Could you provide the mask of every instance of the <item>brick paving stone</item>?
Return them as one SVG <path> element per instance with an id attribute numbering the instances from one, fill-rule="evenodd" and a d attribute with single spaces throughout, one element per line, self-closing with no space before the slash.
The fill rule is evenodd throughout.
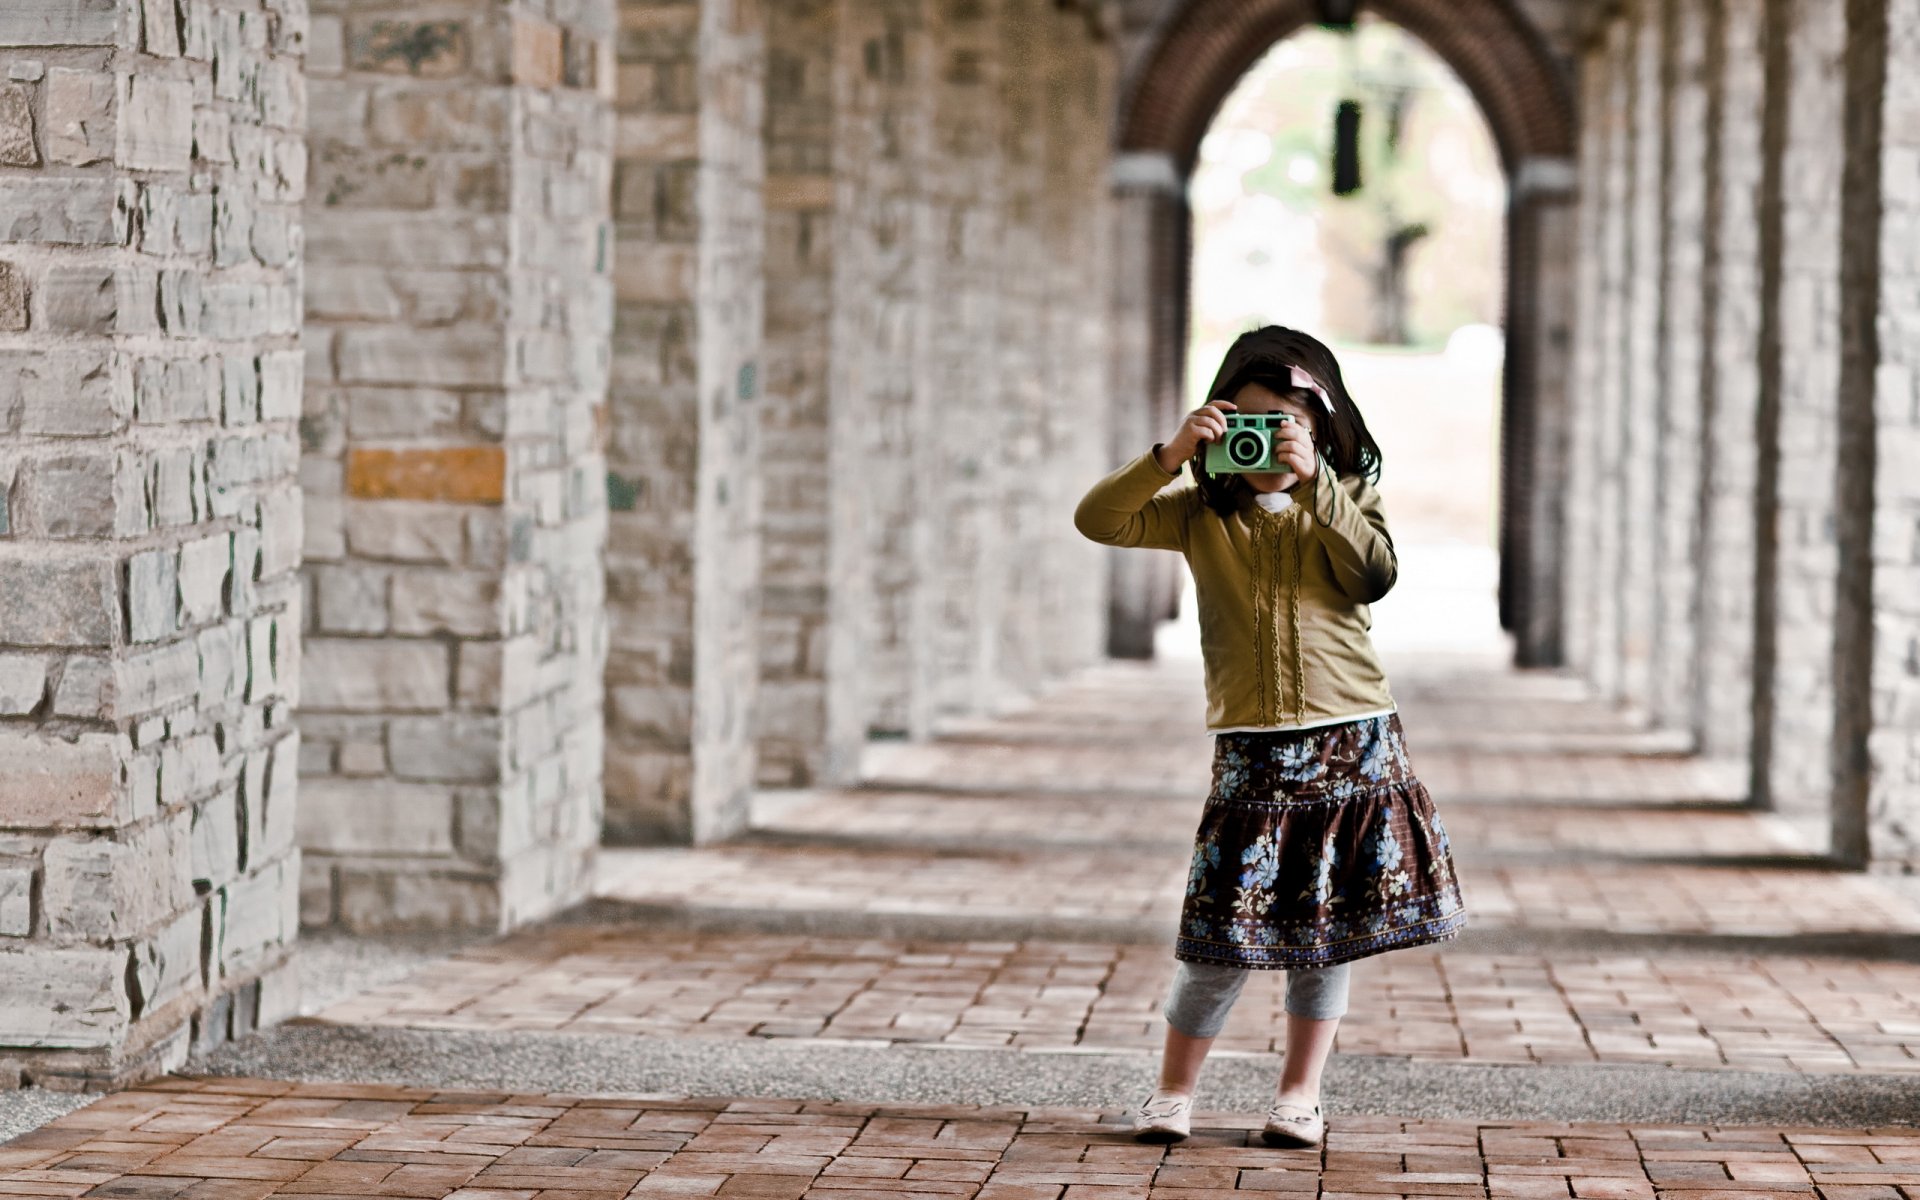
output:
<path id="1" fill-rule="evenodd" d="M 708 935 L 560 926 L 469 950 L 329 1008 L 321 1018 L 335 1023 L 478 1031 L 554 1031 L 643 1036 L 768 1037 L 1033 1049 L 1155 1050 L 1162 1036 L 1159 1009 L 1171 980 L 1173 961 L 1161 947 L 1041 942 L 911 942 L 756 935 Z M 1897 1072 L 1920 1071 L 1920 964 L 1830 958 L 1486 955 L 1417 949 L 1367 959 L 1356 967 L 1351 1009 L 1338 1032 L 1340 1052 L 1405 1056 L 1430 1061 L 1653 1064 L 1697 1068 Z M 1256 973 L 1219 1042 L 1221 1050 L 1278 1054 L 1284 1029 L 1284 973 Z"/>
<path id="2" fill-rule="evenodd" d="M 973 852 L 905 848 L 726 844 L 687 850 L 608 851 L 604 856 L 595 894 L 607 899 L 718 912 L 862 913 L 1018 920 L 1024 918 L 1136 920 L 1172 927 L 1186 883 L 1186 856 L 1168 852 L 1059 847 L 1023 851 Z M 1492 925 L 1621 933 L 1789 936 L 1825 932 L 1920 932 L 1920 905 L 1878 877 L 1814 869 L 1656 863 L 1478 863 L 1462 851 L 1460 877 L 1471 921 Z"/>

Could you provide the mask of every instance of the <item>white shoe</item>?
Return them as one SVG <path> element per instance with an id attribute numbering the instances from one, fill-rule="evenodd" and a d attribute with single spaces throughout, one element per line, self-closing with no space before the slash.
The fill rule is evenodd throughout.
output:
<path id="1" fill-rule="evenodd" d="M 1288 1148 L 1308 1148 L 1320 1145 L 1325 1135 L 1325 1124 L 1319 1103 L 1309 1107 L 1294 1103 L 1276 1103 L 1267 1113 L 1261 1139 L 1269 1146 Z"/>
<path id="2" fill-rule="evenodd" d="M 1191 1097 L 1174 1093 L 1157 1091 L 1134 1112 L 1135 1122 L 1133 1134 L 1136 1141 L 1155 1143 L 1169 1143 L 1184 1140 L 1190 1134 L 1190 1119 L 1193 1101 Z"/>

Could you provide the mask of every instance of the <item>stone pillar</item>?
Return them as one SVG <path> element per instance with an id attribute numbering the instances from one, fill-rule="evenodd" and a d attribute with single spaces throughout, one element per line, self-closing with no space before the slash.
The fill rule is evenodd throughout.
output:
<path id="1" fill-rule="evenodd" d="M 840 69 L 848 83 L 836 120 L 836 168 L 844 210 L 845 288 L 836 290 L 848 303 L 845 377 L 850 390 L 834 397 L 860 415 L 863 526 L 867 530 L 863 670 L 866 729 L 894 736 L 925 736 L 931 724 L 929 623 L 934 611 L 927 580 L 935 515 L 926 508 L 933 447 L 930 407 L 935 398 L 922 386 L 921 323 L 929 315 L 919 254 L 924 238 L 921 191 L 932 118 L 934 53 L 927 18 L 928 0 L 848 0 L 842 10 Z"/>
<path id="2" fill-rule="evenodd" d="M 1602 474 L 1597 459 L 1611 353 L 1604 336 L 1608 321 L 1607 235 L 1610 217 L 1608 168 L 1614 127 L 1608 119 L 1614 73 L 1608 46 L 1602 41 L 1589 49 L 1580 65 L 1579 173 L 1581 192 L 1577 213 L 1574 345 L 1572 395 L 1568 416 L 1564 532 L 1565 548 L 1561 594 L 1565 662 L 1591 679 L 1597 677 L 1601 648 L 1598 628 L 1603 575 L 1599 562 L 1601 526 L 1599 500 Z"/>
<path id="3" fill-rule="evenodd" d="M 834 607 L 845 602 L 846 586 L 834 573 L 835 541 L 849 534 L 833 522 L 833 491 L 857 487 L 858 455 L 848 455 L 833 422 L 834 302 L 837 261 L 834 153 L 838 0 L 772 4 L 767 15 L 765 158 L 766 252 L 765 399 L 762 452 L 764 495 L 760 605 L 760 696 L 755 729 L 759 781 L 766 786 L 805 786 L 830 776 L 829 764 L 856 761 L 862 734 L 836 746 L 828 736 L 829 691 L 848 682 L 830 669 Z"/>
<path id="4" fill-rule="evenodd" d="M 301 829 L 305 920 L 363 929 L 422 926 L 502 929 L 543 916 L 583 896 L 601 822 L 604 499 L 600 423 L 605 395 L 610 295 L 606 200 L 610 167 L 611 3 L 452 3 L 414 21 L 373 0 L 329 0 L 316 20 L 313 59 L 305 420 L 309 593 Z"/>
<path id="5" fill-rule="evenodd" d="M 1110 411 L 1112 439 L 1106 461 L 1108 471 L 1168 436 L 1160 424 L 1150 372 L 1153 337 L 1153 232 L 1156 206 L 1177 202 L 1182 182 L 1171 160 L 1163 156 L 1129 155 L 1116 160 L 1112 181 L 1109 353 L 1106 398 Z M 1156 577 L 1160 553 L 1118 549 L 1108 552 L 1107 651 L 1125 658 L 1151 658 L 1163 597 Z"/>
<path id="6" fill-rule="evenodd" d="M 1567 560 L 1569 427 L 1574 396 L 1572 341 L 1577 246 L 1574 163 L 1537 159 L 1522 166 L 1513 182 L 1508 221 L 1509 338 L 1505 368 L 1503 417 L 1501 602 L 1514 636 L 1516 662 L 1524 666 L 1559 665 L 1563 660 L 1561 583 Z"/>
<path id="7" fill-rule="evenodd" d="M 993 671 L 1013 691 L 1030 691 L 1045 675 L 1036 614 L 1038 596 L 1032 562 L 1026 555 L 1037 497 L 1032 484 L 1043 465 L 1048 348 L 1042 335 L 1047 313 L 1044 271 L 1037 269 L 1047 252 L 1042 216 L 1047 184 L 1044 130 L 1049 49 L 1046 39 L 1049 17 L 1044 0 L 1001 0 L 1002 96 L 1000 215 L 1001 251 L 998 308 L 997 390 L 1000 415 L 999 510 L 994 525 L 998 550 L 989 564 L 1001 612 Z"/>
<path id="8" fill-rule="evenodd" d="M 1848 864 L 1910 874 L 1920 872 L 1920 320 L 1920 268 L 1912 251 L 1920 231 L 1920 41 L 1920 4 L 1913 0 L 1852 0 L 1849 10 L 1845 275 L 1845 371 L 1841 396 L 1839 636 L 1835 665 L 1840 707 L 1836 720 L 1834 853 Z"/>
<path id="9" fill-rule="evenodd" d="M 29 1081 L 56 1087 L 123 1083 L 179 1066 L 194 1041 L 209 1046 L 293 1011 L 296 998 L 285 965 L 297 928 L 298 854 L 294 847 L 298 746 L 290 705 L 298 690 L 301 524 L 298 464 L 300 203 L 306 180 L 302 64 L 308 29 L 302 8 L 255 1 L 109 3 L 0 5 L 0 12 L 0 533 L 0 993 L 0 1086 Z"/>
<path id="10" fill-rule="evenodd" d="M 924 389 L 932 443 L 923 457 L 931 471 L 923 495 L 930 506 L 928 574 L 918 587 L 929 594 L 927 700 L 931 719 L 980 712 L 997 699 L 993 667 L 1005 574 L 992 568 L 1007 549 L 997 536 L 996 492 L 1020 484 L 1002 473 L 1000 466 L 998 251 L 1001 241 L 1001 6 L 998 0 L 967 0 L 933 6 L 929 14 L 933 47 L 933 91 L 920 218 L 922 293 L 919 388 Z"/>
<path id="11" fill-rule="evenodd" d="M 1612 579 L 1619 619 L 1617 698 L 1639 713 L 1647 710 L 1652 699 L 1657 599 L 1668 583 L 1658 575 L 1657 530 L 1664 501 L 1659 491 L 1662 444 L 1660 417 L 1666 406 L 1661 347 L 1661 316 L 1666 242 L 1662 214 L 1667 201 L 1664 170 L 1664 29 L 1658 0 L 1640 0 L 1628 9 L 1631 43 L 1628 64 L 1630 106 L 1623 339 L 1617 343 L 1626 380 L 1620 413 L 1619 506 L 1606 510 L 1618 527 L 1620 573 Z"/>
<path id="12" fill-rule="evenodd" d="M 613 636 L 608 668 L 607 835 L 613 840 L 709 840 L 744 828 L 755 774 L 753 744 L 758 662 L 760 367 L 763 337 L 764 231 L 762 113 L 765 49 L 761 0 L 620 0 L 617 45 L 615 347 L 608 485 L 612 510 L 607 579 Z"/>
<path id="13" fill-rule="evenodd" d="M 1835 494 L 1840 318 L 1841 175 L 1845 164 L 1843 126 L 1846 5 L 1818 0 L 1776 0 L 1775 15 L 1783 15 L 1784 125 L 1779 171 L 1781 232 L 1777 353 L 1778 404 L 1762 410 L 1762 489 L 1771 481 L 1771 519 L 1761 536 L 1770 553 L 1759 583 L 1760 620 L 1769 627 L 1756 664 L 1756 685 L 1768 727 L 1755 784 L 1756 799 L 1774 809 L 1825 824 L 1832 787 L 1834 601 L 1837 564 Z"/>
<path id="14" fill-rule="evenodd" d="M 1665 195 L 1658 365 L 1662 400 L 1656 420 L 1658 480 L 1655 503 L 1649 510 L 1655 550 L 1658 583 L 1649 714 L 1655 724 L 1692 733 L 1696 727 L 1700 532 L 1703 516 L 1701 469 L 1706 264 L 1704 256 L 1708 162 L 1706 69 L 1708 14 L 1703 2 L 1665 5 L 1662 126 L 1666 130 L 1664 160 Z"/>
<path id="15" fill-rule="evenodd" d="M 1707 192 L 1704 235 L 1706 358 L 1702 365 L 1701 534 L 1698 564 L 1700 620 L 1696 737 L 1702 755 L 1743 760 L 1752 748 L 1757 442 L 1756 421 L 1762 382 L 1760 368 L 1763 313 L 1771 304 L 1761 272 L 1761 190 L 1765 149 L 1767 0 L 1721 0 L 1709 6 L 1708 67 L 1709 82 Z"/>
<path id="16" fill-rule="evenodd" d="M 1049 677 L 1058 677 L 1091 665 L 1105 657 L 1106 643 L 1100 623 L 1108 594 L 1102 568 L 1111 554 L 1080 536 L 1067 519 L 1087 485 L 1116 466 L 1108 453 L 1115 414 L 1104 373 L 1110 344 L 1105 299 L 1110 293 L 1110 163 L 1108 121 L 1113 108 L 1117 61 L 1086 11 L 1055 8 L 1050 18 L 1056 26 L 1054 58 L 1058 65 L 1049 98 L 1047 211 L 1053 259 L 1049 364 L 1053 385 L 1041 404 L 1049 434 L 1049 450 L 1041 475 L 1055 490 L 1041 518 L 1039 554 L 1054 579 L 1044 643 L 1050 652 L 1044 661 Z"/>
<path id="17" fill-rule="evenodd" d="M 1595 352 L 1592 440 L 1587 445 L 1595 483 L 1588 493 L 1593 525 L 1594 584 L 1588 597 L 1589 657 L 1586 673 L 1603 696 L 1621 698 L 1624 683 L 1622 601 L 1627 565 L 1624 516 L 1625 424 L 1628 418 L 1628 340 L 1630 237 L 1628 218 L 1632 193 L 1632 109 L 1635 39 L 1632 23 L 1620 19 L 1609 26 L 1601 62 L 1607 78 L 1601 89 L 1604 108 L 1594 117 L 1604 124 L 1604 160 L 1598 198 L 1600 207 L 1599 340 Z"/>

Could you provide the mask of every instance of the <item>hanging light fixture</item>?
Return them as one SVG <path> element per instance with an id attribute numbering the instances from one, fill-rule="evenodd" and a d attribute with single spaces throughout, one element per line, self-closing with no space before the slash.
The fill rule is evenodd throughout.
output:
<path id="1" fill-rule="evenodd" d="M 1320 22 L 1323 27 L 1343 34 L 1348 97 L 1340 101 L 1335 108 L 1333 138 L 1332 189 L 1334 195 L 1344 197 L 1357 193 L 1363 184 L 1360 154 L 1361 103 L 1355 96 L 1358 90 L 1357 38 L 1356 23 L 1360 0 L 1318 0 Z"/>
<path id="2" fill-rule="evenodd" d="M 1319 22 L 1325 29 L 1341 32 L 1351 32 L 1359 9 L 1359 0 L 1318 0 Z"/>

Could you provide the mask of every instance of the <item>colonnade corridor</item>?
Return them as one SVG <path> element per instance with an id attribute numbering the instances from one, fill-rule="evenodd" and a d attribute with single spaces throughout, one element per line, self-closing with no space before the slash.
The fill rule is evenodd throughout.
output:
<path id="1" fill-rule="evenodd" d="M 1920 891 L 1898 877 L 1829 871 L 1772 817 L 1742 808 L 1739 771 L 1677 753 L 1559 671 L 1515 672 L 1492 640 L 1438 650 L 1417 621 L 1378 625 L 1415 763 L 1448 827 L 1471 918 L 1457 942 L 1363 959 L 1323 1091 L 1331 1127 L 1323 1150 L 1266 1149 L 1257 1132 L 1278 1069 L 1284 976 L 1263 972 L 1245 993 L 1203 1077 L 1194 1137 L 1170 1148 L 1133 1143 L 1123 1113 L 1151 1085 L 1192 828 L 1209 780 L 1198 667 L 1171 626 L 1155 663 L 1108 663 L 1055 686 L 1024 712 L 949 724 L 928 743 L 874 743 L 857 787 L 758 794 L 750 833 L 719 845 L 606 852 L 590 906 L 488 943 L 312 937 L 300 952 L 310 1014 L 197 1059 L 186 1073 L 102 1098 L 0 1148 L 0 1193 L 9 1196 L 424 1196 L 484 1200 L 673 1196 L 1074 1200 L 1267 1194 L 1604 1200 L 1913 1197 L 1920 1174 Z M 1399 603 L 1428 620 L 1465 628 L 1487 599 L 1410 548 Z M 35 1094 L 16 1092 L 3 1102 L 17 1129 Z"/>

